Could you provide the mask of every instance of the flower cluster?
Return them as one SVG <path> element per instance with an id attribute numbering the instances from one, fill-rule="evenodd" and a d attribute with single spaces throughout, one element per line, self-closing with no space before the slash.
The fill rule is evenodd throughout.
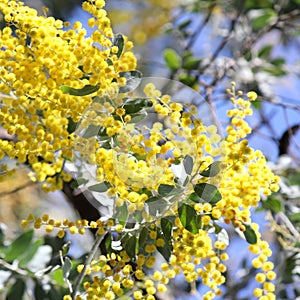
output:
<path id="1" fill-rule="evenodd" d="M 259 270 L 255 279 L 261 286 L 254 290 L 254 295 L 261 300 L 274 298 L 273 265 L 269 260 L 272 253 L 267 243 L 261 239 L 257 226 L 251 220 L 251 208 L 258 206 L 262 194 L 267 195 L 278 190 L 278 177 L 271 172 L 262 153 L 251 148 L 246 139 L 251 130 L 245 118 L 252 113 L 250 102 L 257 96 L 253 91 L 244 96 L 242 92 L 236 92 L 234 83 L 228 92 L 234 107 L 228 113 L 231 123 L 223 141 L 214 125 L 206 126 L 199 117 L 196 106 L 172 101 L 171 95 L 164 94 L 152 84 L 146 84 L 143 97 L 133 94 L 141 75 L 135 69 L 136 65 L 135 56 L 129 51 L 133 44 L 121 35 L 114 36 L 102 0 L 88 0 L 83 3 L 83 9 L 91 14 L 88 25 L 95 29 L 89 38 L 79 21 L 71 25 L 50 17 L 38 16 L 36 11 L 17 1 L 1 0 L 0 6 L 6 25 L 1 31 L 0 76 L 0 89 L 1 97 L 0 122 L 12 139 L 8 141 L 0 140 L 0 157 L 7 156 L 29 165 L 33 171 L 28 175 L 35 181 L 41 182 L 44 190 L 49 191 L 62 188 L 63 182 L 73 179 L 65 167 L 67 161 L 75 161 L 78 166 L 78 183 L 90 192 L 110 199 L 112 216 L 107 220 L 94 220 L 60 221 L 52 219 L 47 215 L 37 218 L 31 215 L 21 223 L 25 227 L 32 223 L 35 229 L 45 227 L 46 232 L 51 232 L 57 227 L 59 237 L 64 237 L 66 232 L 84 234 L 87 229 L 95 229 L 98 237 L 104 237 L 100 248 L 105 250 L 100 257 L 77 268 L 79 273 L 91 275 L 92 280 L 84 282 L 83 286 L 88 299 L 114 299 L 126 294 L 132 294 L 134 299 L 155 299 L 155 292 L 164 292 L 169 281 L 181 273 L 189 284 L 199 280 L 210 289 L 202 298 L 208 300 L 222 294 L 220 287 L 225 281 L 225 261 L 229 259 L 226 250 L 228 243 L 224 223 L 231 224 L 250 244 L 249 250 L 255 254 L 253 266 Z M 84 167 L 88 167 L 97 183 L 91 186 L 85 177 Z M 157 271 L 154 268 L 158 251 L 165 260 Z M 77 299 L 81 299 L 84 292 L 77 295 Z"/>
<path id="2" fill-rule="evenodd" d="M 113 299 L 122 295 L 130 288 L 134 299 L 154 299 L 155 291 L 164 291 L 168 282 L 179 274 L 183 274 L 187 282 L 191 283 L 199 280 L 211 290 L 202 296 L 206 300 L 222 295 L 221 285 L 225 282 L 226 262 L 229 258 L 226 252 L 228 240 L 224 239 L 224 230 L 221 224 L 232 224 L 250 243 L 249 250 L 258 256 L 253 259 L 253 266 L 260 270 L 256 276 L 256 281 L 262 286 L 254 289 L 254 296 L 260 299 L 274 299 L 274 285 L 272 281 L 276 276 L 273 270 L 273 263 L 268 260 L 272 253 L 267 242 L 262 240 L 257 225 L 251 221 L 251 208 L 258 206 L 261 193 L 267 195 L 278 190 L 278 177 L 274 175 L 266 165 L 266 160 L 260 151 L 254 151 L 248 144 L 246 137 L 252 130 L 244 119 L 251 114 L 250 101 L 256 98 L 256 93 L 250 92 L 245 100 L 240 92 L 236 93 L 234 83 L 228 92 L 234 108 L 228 112 L 232 124 L 227 128 L 227 136 L 223 141 L 218 134 L 215 126 L 205 126 L 197 116 L 197 109 L 193 106 L 172 102 L 170 95 L 162 95 L 152 83 L 144 87 L 144 92 L 150 105 L 142 104 L 160 119 L 150 126 L 142 125 L 125 120 L 126 115 L 130 115 L 131 101 L 136 105 L 142 99 L 136 98 L 120 101 L 120 96 L 112 100 L 103 100 L 92 106 L 94 113 L 88 108 L 83 121 L 79 126 L 79 134 L 76 138 L 76 149 L 85 163 L 96 166 L 95 178 L 103 184 L 99 193 L 106 193 L 115 203 L 116 214 L 106 224 L 101 221 L 89 222 L 81 220 L 74 223 L 67 220 L 60 222 L 52 220 L 45 216 L 35 219 L 31 216 L 22 222 L 25 227 L 30 222 L 34 222 L 34 227 L 46 226 L 46 231 L 50 232 L 55 227 L 60 227 L 59 236 L 63 238 L 66 227 L 73 233 L 84 233 L 85 228 L 97 228 L 100 235 L 108 232 L 120 241 L 117 249 L 109 245 L 106 254 L 85 267 L 86 274 L 93 275 L 93 282 L 85 282 L 84 287 L 90 298 L 94 297 Z M 167 260 L 161 266 L 160 270 L 146 271 L 154 267 L 157 251 Z M 185 170 L 184 178 L 179 178 L 171 167 L 182 164 Z M 91 137 L 89 133 L 91 126 L 96 126 L 99 135 Z M 116 126 L 114 133 L 110 135 L 108 129 Z M 134 222 L 135 227 L 127 227 L 128 223 Z M 83 265 L 78 267 L 79 273 L 84 267 Z M 137 266 L 133 268 L 132 259 Z"/>
<path id="3" fill-rule="evenodd" d="M 2 127 L 6 129 L 8 133 L 17 137 L 10 141 L 0 141 L 0 157 L 6 156 L 17 159 L 21 163 L 29 163 L 34 171 L 31 175 L 32 179 L 44 183 L 43 188 L 48 191 L 62 188 L 62 181 L 70 179 L 63 171 L 64 162 L 73 156 L 73 144 L 72 125 L 80 120 L 85 109 L 92 101 L 92 95 L 101 95 L 109 89 L 119 84 L 123 84 L 127 81 L 120 73 L 136 68 L 136 61 L 134 55 L 128 50 L 132 47 L 132 43 L 124 38 L 122 47 L 114 44 L 114 36 L 106 12 L 103 8 L 105 2 L 101 0 L 83 2 L 83 9 L 91 14 L 88 24 L 95 29 L 90 37 L 86 36 L 86 31 L 80 22 L 75 22 L 72 26 L 52 17 L 39 16 L 36 10 L 28 7 L 18 1 L 2 0 L 0 4 L 0 10 L 7 25 L 0 32 L 1 39 L 0 66 L 0 87 L 1 99 L 0 120 Z M 86 89 L 94 93 L 86 93 Z"/>

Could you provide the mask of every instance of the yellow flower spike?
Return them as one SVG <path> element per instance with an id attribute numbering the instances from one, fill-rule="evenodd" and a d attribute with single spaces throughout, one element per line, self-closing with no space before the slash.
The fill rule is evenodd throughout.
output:
<path id="1" fill-rule="evenodd" d="M 251 91 L 252 92 L 248 92 L 247 95 L 247 96 L 250 100 L 255 101 L 257 98 L 257 94 L 255 92 Z"/>
<path id="2" fill-rule="evenodd" d="M 47 225 L 46 228 L 46 232 L 48 233 L 52 232 L 54 228 L 53 229 L 53 225 Z"/>
<path id="3" fill-rule="evenodd" d="M 75 234 L 78 233 L 78 228 L 75 226 L 71 226 L 69 229 L 69 230 L 71 234 Z"/>
<path id="4" fill-rule="evenodd" d="M 28 220 L 22 220 L 21 222 L 21 226 L 24 228 L 26 228 L 29 224 Z"/>
<path id="5" fill-rule="evenodd" d="M 58 230 L 57 236 L 60 238 L 64 238 L 65 234 L 65 231 L 64 230 L 60 230 L 59 232 Z"/>

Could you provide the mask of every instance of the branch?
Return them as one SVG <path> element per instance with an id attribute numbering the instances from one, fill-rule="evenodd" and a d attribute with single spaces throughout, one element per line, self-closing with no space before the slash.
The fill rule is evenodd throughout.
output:
<path id="1" fill-rule="evenodd" d="M 33 274 L 31 274 L 28 272 L 13 265 L 12 265 L 1 259 L 0 260 L 0 265 L 1 265 L 6 269 L 10 271 L 18 274 L 22 276 L 29 276 L 35 278 L 37 277 Z"/>
<path id="2" fill-rule="evenodd" d="M 19 186 L 14 189 L 9 191 L 5 191 L 0 193 L 0 197 L 1 197 L 12 194 L 17 193 L 17 192 L 30 186 L 36 184 L 36 182 L 30 181 L 28 181 L 28 182 L 21 186 Z"/>
<path id="3" fill-rule="evenodd" d="M 244 46 L 245 47 L 241 49 L 241 56 L 244 56 L 260 38 L 274 29 L 281 29 L 282 27 L 281 23 L 290 20 L 291 18 L 295 18 L 300 16 L 300 10 L 296 9 L 286 14 L 281 15 L 277 18 L 275 22 L 266 26 L 254 36 L 249 38 L 245 40 Z"/>
<path id="4" fill-rule="evenodd" d="M 237 14 L 231 21 L 229 31 L 228 33 L 219 44 L 218 46 L 211 57 L 208 63 L 200 68 L 199 73 L 202 73 L 205 69 L 209 68 L 219 55 L 222 50 L 228 42 L 229 41 L 241 14 L 243 10 L 245 1 L 241 1 L 241 5 L 239 9 L 238 10 Z"/>
<path id="5" fill-rule="evenodd" d="M 210 5 L 209 9 L 209 13 L 208 13 L 203 21 L 204 22 L 201 22 L 190 37 L 190 39 L 187 43 L 185 47 L 185 50 L 187 50 L 191 48 L 197 39 L 197 38 L 200 34 L 205 26 L 206 26 L 210 19 L 212 15 L 213 10 L 216 5 L 215 3 L 214 3 Z"/>
<path id="6" fill-rule="evenodd" d="M 295 238 L 296 241 L 300 241 L 300 235 L 298 231 L 294 226 L 289 219 L 283 212 L 278 212 L 280 213 L 277 213 L 278 218 L 281 219 L 286 226 Z"/>
<path id="7" fill-rule="evenodd" d="M 79 287 L 81 283 L 84 278 L 87 267 L 91 262 L 103 239 L 105 235 L 98 235 L 97 237 L 96 235 L 95 241 L 88 255 L 84 264 L 84 268 L 83 269 L 75 281 L 73 290 L 72 295 L 71 294 L 73 300 L 77 299 L 76 298 L 76 295 L 78 291 Z"/>

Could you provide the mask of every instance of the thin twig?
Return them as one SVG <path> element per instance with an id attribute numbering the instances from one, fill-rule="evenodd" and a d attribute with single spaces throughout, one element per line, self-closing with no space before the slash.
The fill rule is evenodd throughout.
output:
<path id="1" fill-rule="evenodd" d="M 16 193 L 21 190 L 26 188 L 32 185 L 36 184 L 36 183 L 32 181 L 29 181 L 24 184 L 24 185 L 16 187 L 15 189 L 9 191 L 5 191 L 0 193 L 0 197 L 4 197 L 4 196 Z"/>
<path id="2" fill-rule="evenodd" d="M 293 235 L 295 237 L 296 241 L 300 241 L 300 234 L 296 228 L 294 226 L 289 219 L 283 212 L 279 212 L 278 214 L 277 212 L 277 217 L 281 219 L 287 227 L 289 230 Z"/>
<path id="3" fill-rule="evenodd" d="M 4 267 L 6 269 L 13 272 L 18 274 L 22 276 L 29 276 L 35 278 L 34 274 L 31 274 L 25 270 L 24 270 L 12 265 L 1 259 L 0 260 L 0 265 Z"/>
<path id="4" fill-rule="evenodd" d="M 279 16 L 274 23 L 269 25 L 270 26 L 266 26 L 254 36 L 247 39 L 246 40 L 244 44 L 244 48 L 242 49 L 241 50 L 241 56 L 245 55 L 261 37 L 270 32 L 274 29 L 278 29 L 282 27 L 279 26 L 281 22 L 284 22 L 291 19 L 292 18 L 299 17 L 300 13 L 300 10 L 296 9 L 286 14 Z"/>
<path id="5" fill-rule="evenodd" d="M 105 235 L 97 235 L 95 239 L 95 241 L 88 255 L 84 264 L 84 266 L 81 272 L 76 279 L 74 285 L 72 295 L 72 299 L 74 300 L 76 299 L 76 295 L 80 286 L 81 283 L 85 275 L 86 270 L 88 266 L 91 262 L 103 239 Z"/>
<path id="6" fill-rule="evenodd" d="M 185 50 L 187 50 L 191 48 L 197 39 L 197 38 L 200 34 L 209 21 L 212 15 L 213 10 L 216 5 L 214 2 L 209 8 L 209 12 L 206 16 L 205 18 L 194 31 L 192 35 L 191 34 L 190 39 L 187 43 L 185 47 Z"/>
<path id="7" fill-rule="evenodd" d="M 199 71 L 199 73 L 202 73 L 203 70 L 208 69 L 217 58 L 225 46 L 229 41 L 231 37 L 236 25 L 243 10 L 245 1 L 242 1 L 241 5 L 238 11 L 236 17 L 231 20 L 230 27 L 228 31 L 228 33 L 222 40 L 212 55 L 208 63 L 201 67 Z"/>

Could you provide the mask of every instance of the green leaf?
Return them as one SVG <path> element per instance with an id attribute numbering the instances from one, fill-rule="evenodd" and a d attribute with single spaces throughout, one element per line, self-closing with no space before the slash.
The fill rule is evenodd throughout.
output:
<path id="1" fill-rule="evenodd" d="M 133 115 L 131 115 L 131 118 L 129 122 L 127 123 L 138 123 L 145 119 L 145 118 L 147 115 L 147 113 L 145 112 L 141 112 Z"/>
<path id="2" fill-rule="evenodd" d="M 111 253 L 113 252 L 112 245 L 112 237 L 110 233 L 106 233 L 103 239 L 103 240 L 100 245 L 101 251 L 101 253 L 105 254 L 107 253 Z M 104 252 L 103 250 L 104 248 Z"/>
<path id="3" fill-rule="evenodd" d="M 255 30 L 259 30 L 267 26 L 270 22 L 272 18 L 276 17 L 276 12 L 272 9 L 261 9 L 260 11 L 260 15 L 252 20 L 252 25 L 254 29 Z"/>
<path id="4" fill-rule="evenodd" d="M 161 252 L 161 255 L 166 259 L 164 260 L 169 261 L 169 259 L 171 255 L 172 252 L 171 251 L 170 247 L 166 246 L 162 247 L 158 247 L 157 245 L 157 249 L 160 254 Z"/>
<path id="5" fill-rule="evenodd" d="M 48 294 L 49 300 L 53 300 L 62 299 L 63 295 L 60 294 L 57 290 L 55 286 L 51 284 L 50 287 L 51 285 L 51 287 Z"/>
<path id="6" fill-rule="evenodd" d="M 166 218 L 162 218 L 161 221 L 161 228 L 164 235 L 167 239 L 170 239 L 172 235 L 172 230 L 173 226 L 171 221 L 170 220 Z"/>
<path id="7" fill-rule="evenodd" d="M 290 185 L 298 185 L 300 181 L 300 172 L 296 171 L 298 170 L 293 169 L 289 169 L 287 170 L 287 174 L 286 176 Z"/>
<path id="8" fill-rule="evenodd" d="M 24 233 L 15 240 L 12 243 L 6 250 L 5 253 L 5 259 L 7 262 L 11 262 L 16 259 L 17 259 L 25 253 L 23 252 L 26 252 L 33 238 L 33 230 L 31 230 Z"/>
<path id="9" fill-rule="evenodd" d="M 194 76 L 192 76 L 188 74 L 183 73 L 185 74 L 180 74 L 179 77 L 179 81 L 186 85 L 190 87 L 192 87 L 196 84 L 197 80 L 198 79 Z"/>
<path id="10" fill-rule="evenodd" d="M 65 279 L 69 279 L 68 278 L 70 274 L 70 272 L 72 268 L 72 263 L 69 257 L 66 256 L 64 259 L 64 261 L 62 267 L 63 276 Z"/>
<path id="11" fill-rule="evenodd" d="M 83 96 L 92 94 L 99 90 L 100 86 L 98 84 L 97 86 L 87 85 L 80 89 L 71 88 L 71 87 L 64 85 L 62 85 L 61 88 L 62 92 L 68 94 L 76 96 Z"/>
<path id="12" fill-rule="evenodd" d="M 181 23 L 178 27 L 179 30 L 183 30 L 184 29 L 190 25 L 192 21 L 189 19 Z"/>
<path id="13" fill-rule="evenodd" d="M 283 65 L 284 63 L 285 65 L 286 60 L 283 58 L 277 58 L 272 60 L 271 59 L 270 63 L 278 67 Z"/>
<path id="14" fill-rule="evenodd" d="M 191 56 L 189 56 L 185 61 L 184 59 L 183 67 L 184 69 L 189 70 L 196 70 L 198 69 L 201 62 L 201 59 L 198 59 Z"/>
<path id="15" fill-rule="evenodd" d="M 135 259 L 136 249 L 137 240 L 136 236 L 132 235 L 126 242 L 125 246 L 125 250 L 128 256 L 133 259 L 134 257 Z"/>
<path id="16" fill-rule="evenodd" d="M 23 299 L 23 296 L 25 291 L 26 285 L 22 278 L 18 278 L 11 288 L 10 288 L 6 297 L 6 300 L 19 300 Z"/>
<path id="17" fill-rule="evenodd" d="M 258 56 L 258 57 L 266 59 L 269 59 L 271 52 L 273 48 L 273 45 L 268 45 L 264 47 L 259 51 Z"/>
<path id="18" fill-rule="evenodd" d="M 188 175 L 191 175 L 193 167 L 193 158 L 191 156 L 187 155 L 186 155 L 183 162 L 184 167 L 185 171 Z"/>
<path id="19" fill-rule="evenodd" d="M 89 125 L 84 131 L 83 135 L 81 136 L 84 138 L 88 138 L 93 137 L 98 135 L 100 129 L 99 126 L 93 125 Z"/>
<path id="20" fill-rule="evenodd" d="M 172 70 L 176 70 L 180 68 L 181 64 L 181 58 L 177 53 L 175 50 L 168 48 L 164 50 L 164 58 L 168 67 Z"/>
<path id="21" fill-rule="evenodd" d="M 275 213 L 282 211 L 282 204 L 280 200 L 275 198 L 270 197 L 265 201 L 262 202 L 262 207 L 266 209 L 268 209 Z"/>
<path id="22" fill-rule="evenodd" d="M 203 200 L 212 204 L 216 204 L 218 202 L 222 199 L 222 196 L 218 189 L 213 185 L 206 183 L 195 184 L 194 189 L 195 193 Z M 193 201 L 198 202 L 200 201 L 197 201 L 193 200 Z"/>
<path id="23" fill-rule="evenodd" d="M 52 278 L 55 282 L 58 285 L 64 287 L 65 285 L 64 276 L 63 278 L 63 273 L 62 269 L 56 269 L 52 274 Z M 39 299 L 38 297 L 37 299 Z"/>
<path id="24" fill-rule="evenodd" d="M 118 47 L 118 51 L 116 55 L 117 55 L 118 59 L 120 57 L 123 51 L 124 47 L 124 39 L 122 34 L 118 33 L 114 36 L 113 45 L 113 46 L 117 46 Z"/>
<path id="25" fill-rule="evenodd" d="M 105 102 L 109 102 L 109 98 L 104 96 L 95 96 L 92 101 L 93 103 L 97 103 L 104 104 Z"/>
<path id="26" fill-rule="evenodd" d="M 291 222 L 296 223 L 300 223 L 300 213 L 294 213 L 290 215 L 289 218 Z"/>
<path id="27" fill-rule="evenodd" d="M 137 223 L 141 223 L 143 219 L 142 211 L 136 211 L 134 214 L 134 218 Z"/>
<path id="28" fill-rule="evenodd" d="M 117 206 L 116 209 L 116 217 L 118 220 L 120 224 L 124 226 L 126 224 L 128 216 L 128 211 L 126 203 L 124 202 L 125 203 L 121 206 Z"/>
<path id="29" fill-rule="evenodd" d="M 5 236 L 3 228 L 1 222 L 0 224 L 0 246 L 3 245 L 4 239 L 5 241 Z"/>
<path id="30" fill-rule="evenodd" d="M 68 126 L 67 130 L 69 134 L 73 133 L 75 131 L 78 124 L 77 122 L 76 124 L 70 116 L 68 119 Z"/>
<path id="31" fill-rule="evenodd" d="M 69 241 L 63 245 L 62 246 L 62 256 L 66 256 L 68 254 L 71 244 L 71 242 Z"/>
<path id="32" fill-rule="evenodd" d="M 198 203 L 202 201 L 202 200 L 195 192 L 189 195 L 189 199 L 193 201 Z"/>
<path id="33" fill-rule="evenodd" d="M 158 252 L 162 254 L 166 261 L 169 261 L 169 259 L 171 255 L 173 249 L 172 240 L 171 242 L 171 237 L 163 235 L 160 231 L 158 227 L 157 229 L 157 239 L 161 238 L 162 239 L 165 241 L 165 245 L 163 247 L 157 246 L 157 248 Z"/>
<path id="34" fill-rule="evenodd" d="M 136 113 L 144 109 L 152 106 L 152 102 L 151 99 L 147 98 L 126 98 L 123 107 L 125 109 L 126 113 L 131 115 Z"/>
<path id="35" fill-rule="evenodd" d="M 273 66 L 275 67 L 270 68 L 272 67 L 268 68 L 268 67 L 263 68 L 264 71 L 269 73 L 273 75 L 274 76 L 278 76 L 278 77 L 282 76 L 286 74 L 286 71 L 279 67 Z"/>
<path id="36" fill-rule="evenodd" d="M 213 177 L 220 173 L 221 167 L 221 163 L 220 161 L 217 161 L 213 162 L 213 163 L 209 165 L 207 169 L 200 173 L 201 176 L 208 177 Z"/>
<path id="37" fill-rule="evenodd" d="M 19 258 L 19 263 L 20 267 L 22 267 L 26 266 L 28 262 L 30 262 L 38 250 L 39 247 L 44 243 L 43 239 L 38 239 L 33 243 L 28 245 L 26 252 L 25 251 L 21 258 Z"/>
<path id="38" fill-rule="evenodd" d="M 139 85 L 141 81 L 142 75 L 143 74 L 138 71 L 130 71 L 126 72 L 121 72 L 119 73 L 120 77 L 122 77 L 126 78 L 126 85 L 119 88 L 119 93 L 127 93 L 135 90 Z"/>
<path id="39" fill-rule="evenodd" d="M 197 214 L 193 207 L 190 207 L 192 206 L 186 204 L 182 204 L 178 209 L 178 212 L 180 220 L 184 228 L 194 234 L 198 233 L 199 227 L 198 229 L 197 222 Z"/>
<path id="40" fill-rule="evenodd" d="M 282 279 L 282 283 L 285 284 L 289 284 L 294 282 L 293 277 L 294 275 L 295 277 L 294 271 L 297 266 L 297 257 L 298 253 L 296 253 L 288 257 L 287 258 L 283 266 L 284 268 L 282 271 L 284 275 Z"/>
<path id="41" fill-rule="evenodd" d="M 148 230 L 146 226 L 144 227 L 143 227 L 140 233 L 139 238 L 139 247 L 143 246 L 145 243 L 147 239 L 148 235 Z"/>
<path id="42" fill-rule="evenodd" d="M 171 193 L 172 189 L 173 191 L 175 187 L 173 185 L 161 184 L 160 186 L 159 184 L 158 191 L 159 195 L 164 196 L 162 197 L 166 196 Z"/>
<path id="43" fill-rule="evenodd" d="M 254 100 L 256 101 L 251 101 L 252 106 L 256 109 L 259 110 L 262 106 L 262 102 L 258 100 Z"/>
<path id="44" fill-rule="evenodd" d="M 249 244 L 256 244 L 257 242 L 257 237 L 255 232 L 250 225 L 244 224 L 244 225 L 246 228 L 247 229 L 243 232 L 246 240 Z"/>
<path id="45" fill-rule="evenodd" d="M 217 224 L 215 222 L 213 225 L 215 229 L 215 233 L 218 234 L 222 231 L 223 228 Z"/>
<path id="46" fill-rule="evenodd" d="M 106 192 L 108 189 L 109 188 L 109 184 L 105 182 L 101 182 L 103 183 L 96 184 L 88 187 L 89 190 L 92 191 L 101 193 L 102 192 Z"/>
<path id="47" fill-rule="evenodd" d="M 34 295 L 34 299 L 47 299 L 47 295 L 44 289 L 43 290 L 43 285 L 41 284 L 36 280 L 35 279 Z"/>
<path id="48" fill-rule="evenodd" d="M 73 181 L 71 184 L 71 187 L 74 189 L 79 187 L 80 186 L 85 184 L 89 182 L 89 180 L 85 178 L 80 177 L 75 180 L 77 181 Z"/>
<path id="49" fill-rule="evenodd" d="M 167 207 L 168 203 L 168 202 L 160 197 L 151 197 L 145 201 L 146 206 L 148 209 L 150 214 L 154 216 L 160 215 L 165 209 Z"/>

